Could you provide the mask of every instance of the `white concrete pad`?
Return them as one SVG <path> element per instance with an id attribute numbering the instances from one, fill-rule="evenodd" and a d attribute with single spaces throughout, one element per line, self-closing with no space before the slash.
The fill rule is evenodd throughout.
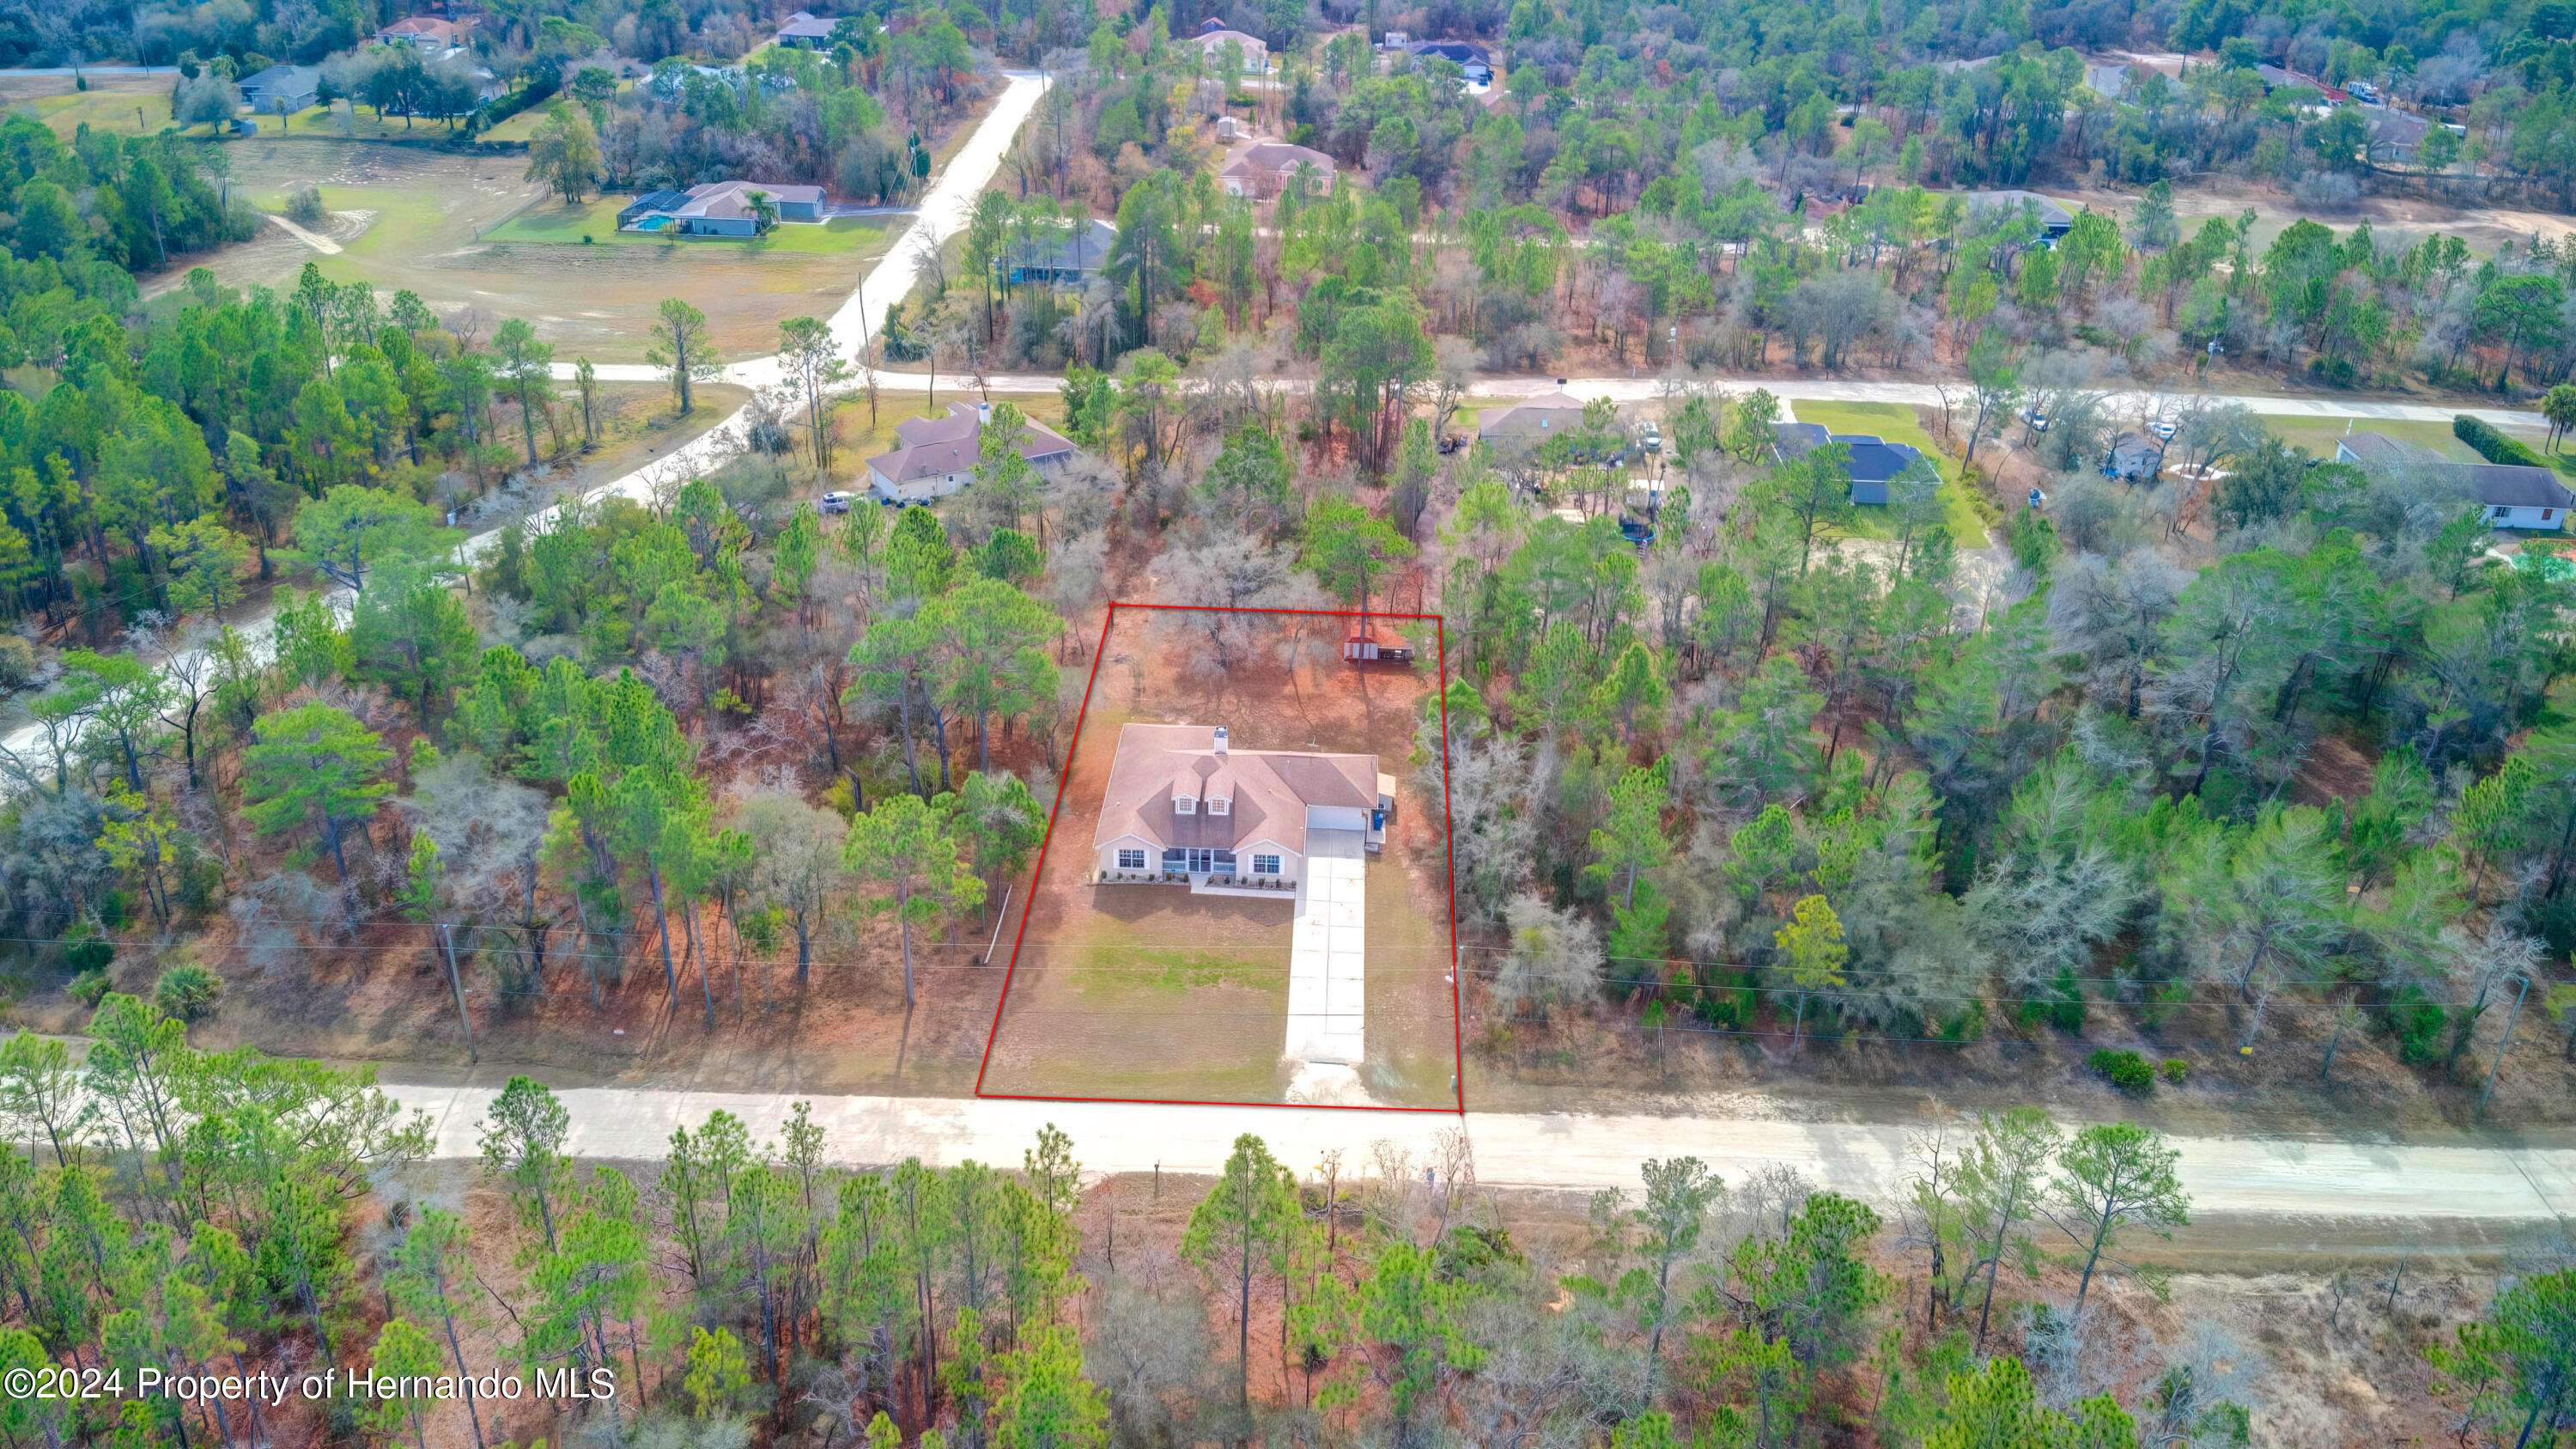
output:
<path id="1" fill-rule="evenodd" d="M 1284 1056 L 1298 1064 L 1301 1081 L 1318 1065 L 1357 1068 L 1365 1058 L 1365 846 L 1357 831 L 1310 831 L 1304 878 L 1300 883 L 1292 932 L 1290 985 Z"/>

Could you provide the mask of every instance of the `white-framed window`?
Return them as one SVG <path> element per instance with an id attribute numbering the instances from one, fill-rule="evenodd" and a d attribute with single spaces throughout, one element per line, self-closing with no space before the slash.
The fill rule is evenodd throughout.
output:
<path id="1" fill-rule="evenodd" d="M 2492 511 L 2492 517 L 2497 520 L 2502 520 L 2508 518 L 2511 510 L 2505 506 L 2495 506 Z"/>
<path id="2" fill-rule="evenodd" d="M 1276 854 L 1254 854 L 1251 858 L 1253 875 L 1277 875 L 1281 873 L 1281 857 Z"/>
<path id="3" fill-rule="evenodd" d="M 1147 855 L 1144 850 L 1121 848 L 1117 853 L 1117 868 L 1124 870 L 1141 870 L 1146 867 Z"/>
<path id="4" fill-rule="evenodd" d="M 1222 796 L 1213 796 L 1206 799 L 1207 814 L 1214 816 L 1224 816 L 1230 814 L 1230 797 Z"/>
<path id="5" fill-rule="evenodd" d="M 1182 816 L 1190 816 L 1196 813 L 1196 797 L 1185 795 L 1175 795 L 1173 802 L 1174 814 Z"/>

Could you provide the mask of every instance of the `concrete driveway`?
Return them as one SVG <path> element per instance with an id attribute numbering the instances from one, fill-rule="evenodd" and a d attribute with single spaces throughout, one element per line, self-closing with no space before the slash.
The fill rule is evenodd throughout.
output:
<path id="1" fill-rule="evenodd" d="M 1365 986 L 1365 849 L 1357 831 L 1311 830 L 1308 835 L 1305 871 L 1297 891 L 1284 1056 L 1299 1063 L 1357 1068 L 1364 1060 Z"/>

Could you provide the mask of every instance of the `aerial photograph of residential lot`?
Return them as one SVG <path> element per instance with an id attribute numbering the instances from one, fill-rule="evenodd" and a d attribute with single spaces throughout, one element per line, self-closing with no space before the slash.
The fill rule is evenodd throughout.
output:
<path id="1" fill-rule="evenodd" d="M 1456 1036 L 1448 936 L 1445 811 L 1440 760 L 1418 758 L 1423 710 L 1436 691 L 1412 669 L 1408 633 L 1436 633 L 1436 620 L 1112 605 L 1048 839 L 1009 962 L 1010 979 L 979 1090 L 988 1095 L 1455 1108 Z"/>
<path id="2" fill-rule="evenodd" d="M 2576 1439 L 2576 144 L 2576 25 L 2559 5 L 1965 7 L 1950 0 L 1385 4 L 998 0 L 59 0 L 0 7 L 0 1120 L 0 1439 L 12 1444 L 907 1446 L 2530 1446 Z"/>

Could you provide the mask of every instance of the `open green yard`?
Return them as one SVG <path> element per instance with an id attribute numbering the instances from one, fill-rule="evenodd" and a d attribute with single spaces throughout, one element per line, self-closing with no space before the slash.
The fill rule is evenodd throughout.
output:
<path id="1" fill-rule="evenodd" d="M 2332 460 L 2339 439 L 2349 431 L 2378 433 L 2435 452 L 2449 460 L 2467 462 L 2480 461 L 2477 454 L 2454 436 L 2449 423 L 2335 418 L 2265 417 L 2264 427 L 2279 438 L 2322 459 Z"/>
<path id="2" fill-rule="evenodd" d="M 828 255 L 874 250 L 882 246 L 888 231 L 884 219 L 840 217 L 821 223 L 781 223 L 760 239 L 687 237 L 666 233 L 620 232 L 616 214 L 633 198 L 620 194 L 604 196 L 570 207 L 549 197 L 536 202 L 481 235 L 485 243 L 606 244 L 668 248 L 695 247 L 729 249 L 755 256 L 776 252 Z"/>
<path id="3" fill-rule="evenodd" d="M 1943 481 L 1939 496 L 1944 508 L 1943 520 L 1960 548 L 1984 548 L 1989 542 L 1986 528 L 1969 495 L 1921 425 L 1915 408 L 1900 403 L 1798 402 L 1792 405 L 1798 421 L 1825 426 L 1833 434 L 1870 434 L 1892 443 L 1909 443 L 1942 467 Z M 1849 531 L 1857 537 L 1894 538 L 1893 521 L 1884 507 L 1863 506 Z"/>
<path id="4" fill-rule="evenodd" d="M 836 402 L 832 417 L 835 457 L 839 465 L 862 470 L 867 459 L 885 452 L 892 445 L 897 425 L 910 419 L 945 417 L 952 402 L 982 400 L 982 395 L 969 389 L 941 391 L 934 404 L 927 403 L 918 379 L 882 377 L 874 425 L 864 393 L 847 396 Z M 1060 394 L 993 394 L 990 401 L 1015 405 L 1028 420 L 1061 430 L 1064 408 Z"/>
<path id="5" fill-rule="evenodd" d="M 716 355 L 728 359 L 763 355 L 775 349 L 779 323 L 799 315 L 829 316 L 840 307 L 888 242 L 884 218 L 791 227 L 787 240 L 581 246 L 579 210 L 541 239 L 507 240 L 486 235 L 498 227 L 567 212 L 524 177 L 525 158 L 497 152 L 326 140 L 299 132 L 291 137 L 265 135 L 221 143 L 236 193 L 275 215 L 297 185 L 316 184 L 329 217 L 315 232 L 340 249 L 325 251 L 274 226 L 202 260 L 226 285 L 288 287 L 309 261 L 333 281 L 369 283 L 381 298 L 409 289 L 443 317 L 472 309 L 487 319 L 525 318 L 566 362 L 581 356 L 602 363 L 642 361 L 651 320 L 664 299 L 684 296 L 706 314 Z M 612 238 L 615 202 L 603 198 L 599 235 Z M 176 287 L 179 273 L 148 280 L 147 296 Z"/>

